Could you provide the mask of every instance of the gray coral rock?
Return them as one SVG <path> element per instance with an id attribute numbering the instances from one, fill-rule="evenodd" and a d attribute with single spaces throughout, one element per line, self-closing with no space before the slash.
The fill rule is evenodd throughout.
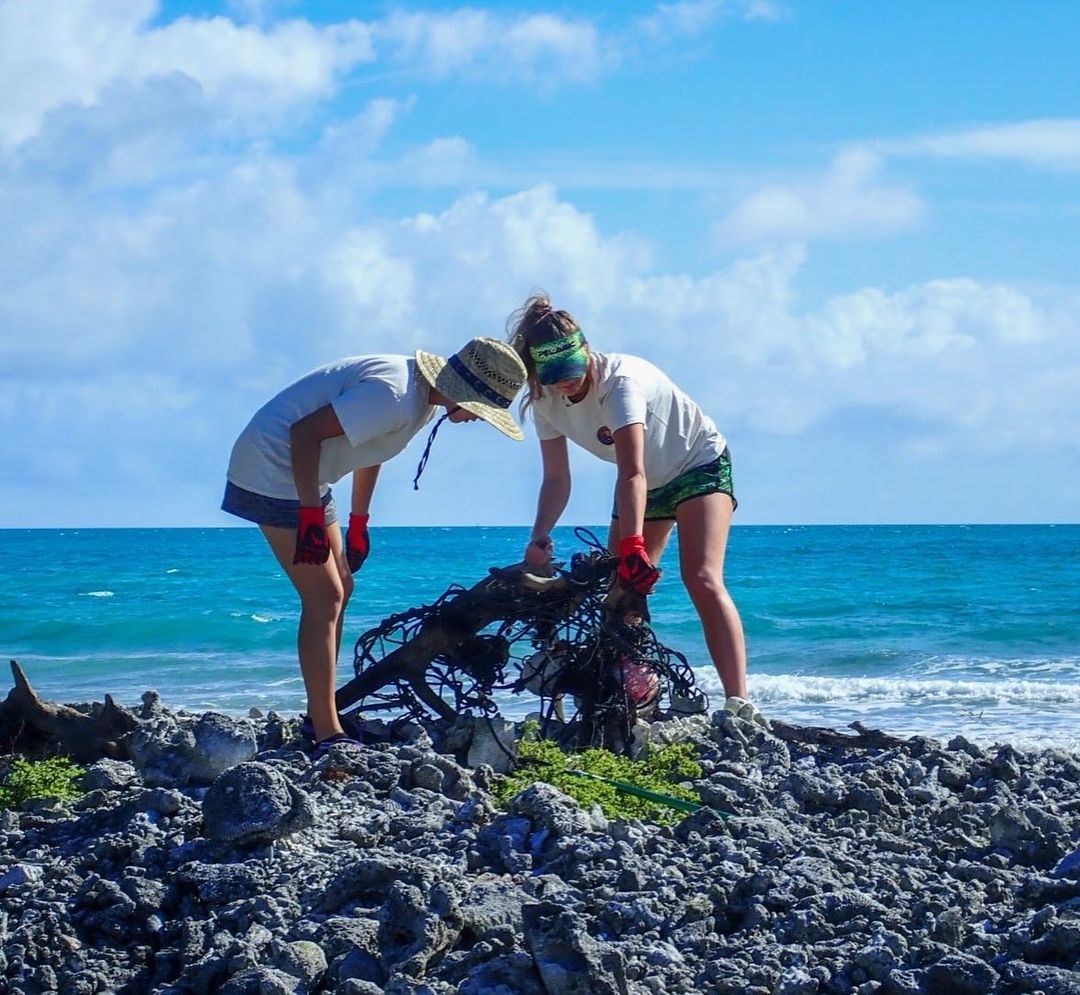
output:
<path id="1" fill-rule="evenodd" d="M 264 763 L 248 762 L 229 768 L 214 781 L 203 800 L 202 808 L 205 834 L 210 839 L 227 843 L 252 844 L 271 842 L 309 827 L 315 822 L 315 811 L 310 796 L 296 786 L 278 770 Z"/>

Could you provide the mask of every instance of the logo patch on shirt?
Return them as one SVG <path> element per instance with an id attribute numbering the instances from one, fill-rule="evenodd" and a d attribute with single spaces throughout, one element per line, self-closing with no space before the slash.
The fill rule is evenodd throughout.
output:
<path id="1" fill-rule="evenodd" d="M 614 439 L 611 431 L 607 426 L 603 426 L 597 430 L 596 436 L 599 442 L 606 446 L 614 445 Z"/>

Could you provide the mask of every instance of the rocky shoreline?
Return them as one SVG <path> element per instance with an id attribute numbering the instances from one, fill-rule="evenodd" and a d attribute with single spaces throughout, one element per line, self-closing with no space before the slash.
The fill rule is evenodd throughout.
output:
<path id="1" fill-rule="evenodd" d="M 365 747 L 339 746 L 317 761 L 299 738 L 297 723 L 274 715 L 245 719 L 171 711 L 148 691 L 118 758 L 87 758 L 82 797 L 73 803 L 37 802 L 0 813 L 0 995 L 122 993 L 255 995 L 451 993 L 509 995 L 700 993 L 759 995 L 846 993 L 896 995 L 1080 994 L 1080 755 L 1054 750 L 983 749 L 965 740 L 894 739 L 867 730 L 845 733 L 775 723 L 772 733 L 724 712 L 652 723 L 653 741 L 693 741 L 704 771 L 694 786 L 709 806 L 673 825 L 609 820 L 539 782 L 499 810 L 492 799 L 493 770 L 476 759 L 481 744 L 469 719 L 446 731 L 410 725 L 393 737 L 374 723 Z M 74 706 L 90 717 L 97 706 Z"/>

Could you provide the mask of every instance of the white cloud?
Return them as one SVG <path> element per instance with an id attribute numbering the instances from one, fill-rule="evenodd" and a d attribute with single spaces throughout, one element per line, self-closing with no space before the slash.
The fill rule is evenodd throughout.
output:
<path id="1" fill-rule="evenodd" d="M 168 373 L 193 411 L 207 412 L 219 435 L 206 443 L 222 449 L 264 395 L 299 372 L 337 355 L 420 346 L 451 351 L 472 334 L 501 335 L 506 316 L 540 285 L 576 314 L 599 347 L 662 357 L 665 368 L 720 416 L 765 432 L 800 434 L 833 414 L 858 406 L 875 405 L 980 445 L 995 439 L 1046 438 L 1049 424 L 1060 438 L 1080 438 L 1080 394 L 1062 395 L 1080 367 L 1067 316 L 1074 301 L 1042 303 L 1015 287 L 965 278 L 939 279 L 892 291 L 870 286 L 833 298 L 814 311 L 799 310 L 795 291 L 806 255 L 798 246 L 745 257 L 704 276 L 657 273 L 647 244 L 631 233 L 605 234 L 592 217 L 544 186 L 496 199 L 480 193 L 460 197 L 440 212 L 396 217 L 373 214 L 361 189 L 350 202 L 309 187 L 288 161 L 254 153 L 215 178 L 176 186 L 120 213 L 47 185 L 8 191 L 21 213 L 0 238 L 0 254 L 14 263 L 4 275 L 0 367 L 31 391 L 59 378 L 77 384 L 114 383 L 115 370 L 143 379 Z M 106 430 L 101 405 L 86 403 L 84 424 Z M 46 448 L 54 443 L 41 420 L 26 436 Z M 174 417 L 164 406 L 157 416 L 160 432 Z"/>
<path id="2" fill-rule="evenodd" d="M 290 10 L 300 6 L 302 0 L 226 0 L 226 7 L 237 21 L 250 21 L 258 23 L 264 23 L 283 16 Z"/>
<path id="3" fill-rule="evenodd" d="M 320 153 L 337 158 L 344 156 L 355 159 L 369 155 L 379 146 L 392 127 L 411 107 L 413 102 L 382 98 L 370 101 L 361 112 L 344 121 L 331 123 L 324 132 Z"/>
<path id="4" fill-rule="evenodd" d="M 395 255 L 378 229 L 353 228 L 329 250 L 322 264 L 323 278 L 330 287 L 336 285 L 339 289 L 337 296 L 341 304 L 339 324 L 340 333 L 336 337 L 344 339 L 358 329 L 370 329 L 374 340 L 391 329 L 406 330 L 415 323 L 414 301 L 417 295 L 412 260 Z M 348 341 L 341 341 L 339 351 L 347 353 L 359 350 L 348 348 Z M 328 347 L 333 343 L 335 329 L 327 329 Z"/>
<path id="5" fill-rule="evenodd" d="M 268 0 L 231 0 L 235 18 L 187 16 L 161 23 L 159 0 L 10 0 L 0 4 L 0 87 L 7 97 L 0 107 L 0 151 L 13 148 L 39 133 L 49 114 L 67 107 L 94 107 L 111 89 L 134 93 L 150 81 L 171 78 L 192 83 L 206 114 L 243 131 L 265 129 L 278 117 L 333 95 L 357 66 L 382 63 L 386 71 L 436 80 L 460 73 L 504 85 L 526 83 L 545 90 L 568 82 L 588 82 L 623 64 L 637 50 L 641 35 L 699 33 L 723 18 L 773 20 L 776 8 L 766 0 L 743 0 L 737 3 L 701 2 L 661 5 L 653 18 L 622 32 L 603 33 L 592 19 L 545 13 L 504 13 L 472 7 L 437 12 L 396 10 L 376 21 L 349 20 L 320 26 L 302 19 L 271 20 L 272 15 L 291 6 Z"/>
<path id="6" fill-rule="evenodd" d="M 1030 299 L 1015 289 L 964 278 L 934 280 L 891 294 L 874 287 L 830 299 L 821 315 L 807 319 L 809 338 L 805 352 L 819 366 L 847 369 L 867 363 L 873 357 L 884 364 L 899 359 L 923 359 L 931 361 L 947 352 L 962 352 L 993 341 L 1020 344 L 1032 343 L 1044 335 L 1044 321 Z"/>
<path id="7" fill-rule="evenodd" d="M 464 70 L 492 78 L 531 79 L 551 83 L 573 80 L 590 80 L 600 73 L 607 59 L 597 27 L 585 18 L 567 18 L 546 14 L 502 15 L 474 8 L 464 8 L 446 13 L 396 11 L 373 27 L 378 46 L 387 51 L 392 61 L 414 67 L 416 71 L 438 78 Z"/>
<path id="8" fill-rule="evenodd" d="M 235 114 L 262 114 L 328 95 L 341 72 L 374 57 L 369 27 L 355 21 L 321 27 L 302 21 L 287 21 L 266 29 L 237 24 L 225 18 L 181 18 L 158 26 L 154 21 L 159 6 L 152 0 L 13 0 L 0 6 L 0 87 L 8 96 L 0 107 L 0 147 L 12 147 L 37 133 L 48 113 L 68 105 L 93 106 L 109 88 L 122 84 L 137 85 L 160 77 L 181 76 L 194 82 L 206 99 Z"/>
<path id="9" fill-rule="evenodd" d="M 663 358 L 663 367 L 725 423 L 767 435 L 788 435 L 813 440 L 816 426 L 831 422 L 858 433 L 866 411 L 882 412 L 881 444 L 916 448 L 933 439 L 955 452 L 991 452 L 1010 445 L 1080 446 L 1080 394 L 1065 388 L 1080 379 L 1080 357 L 1070 316 L 1076 301 L 1038 301 L 1016 287 L 967 278 L 935 279 L 893 291 L 870 286 L 832 298 L 810 312 L 796 306 L 796 288 L 806 253 L 794 248 L 737 260 L 724 269 L 700 278 L 647 273 L 625 276 L 600 300 L 585 293 L 557 295 L 596 335 L 598 347 Z"/>
<path id="10" fill-rule="evenodd" d="M 856 148 L 840 152 L 820 179 L 789 184 L 773 184 L 760 188 L 738 203 L 716 227 L 716 235 L 724 244 L 739 245 L 786 240 L 805 241 L 834 237 L 866 237 L 909 227 L 920 219 L 924 210 L 921 198 L 906 188 L 881 184 L 877 178 L 881 168 L 881 157 L 866 149 Z"/>
<path id="11" fill-rule="evenodd" d="M 305 186 L 318 191 L 318 196 L 327 200 L 351 199 L 355 191 L 368 189 L 381 180 L 390 183 L 401 174 L 397 163 L 387 165 L 378 163 L 377 157 L 386 138 L 396 124 L 412 111 L 416 101 L 378 98 L 371 101 L 359 112 L 346 119 L 333 122 L 326 127 L 314 148 L 296 161 Z"/>
<path id="12" fill-rule="evenodd" d="M 400 163 L 395 164 L 394 169 L 397 181 L 419 186 L 458 186 L 466 182 L 471 175 L 475 175 L 479 160 L 473 147 L 466 140 L 456 136 L 435 139 L 405 154 Z"/>
<path id="13" fill-rule="evenodd" d="M 716 25 L 719 21 L 728 19 L 752 21 L 757 20 L 774 21 L 780 19 L 780 7 L 768 0 L 741 0 L 737 3 L 730 0 L 684 0 L 680 2 L 658 4 L 653 13 L 638 20 L 636 27 L 643 36 L 656 41 L 698 37 Z"/>
<path id="14" fill-rule="evenodd" d="M 918 448 L 931 443 L 965 453 L 991 453 L 1013 445 L 1080 445 L 1080 396 L 1046 389 L 1048 367 L 1055 367 L 1064 381 L 1080 376 L 1080 358 L 1067 331 L 1065 312 L 1041 305 L 1016 288 L 965 278 L 932 280 L 891 293 L 870 287 L 831 299 L 819 312 L 803 316 L 799 321 L 803 367 L 787 381 L 786 388 L 801 397 L 801 416 L 789 425 L 796 434 L 827 418 L 844 417 L 845 411 L 876 410 L 920 428 L 915 436 L 907 429 L 897 443 Z M 759 408 L 755 418 L 768 418 L 767 408 Z"/>
<path id="15" fill-rule="evenodd" d="M 1024 163 L 1029 165 L 1068 171 L 1080 169 L 1080 119 L 1036 119 L 1020 122 L 984 126 L 919 136 L 877 144 L 883 152 L 901 155 L 925 155 L 945 158 L 994 159 Z"/>

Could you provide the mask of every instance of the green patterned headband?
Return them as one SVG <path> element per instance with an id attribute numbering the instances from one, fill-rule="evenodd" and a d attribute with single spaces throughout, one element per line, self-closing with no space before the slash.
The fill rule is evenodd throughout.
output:
<path id="1" fill-rule="evenodd" d="M 551 385 L 565 381 L 579 379 L 587 374 L 589 354 L 586 341 L 582 331 L 578 328 L 570 335 L 529 347 L 530 355 L 536 364 L 537 378 L 542 385 Z"/>

